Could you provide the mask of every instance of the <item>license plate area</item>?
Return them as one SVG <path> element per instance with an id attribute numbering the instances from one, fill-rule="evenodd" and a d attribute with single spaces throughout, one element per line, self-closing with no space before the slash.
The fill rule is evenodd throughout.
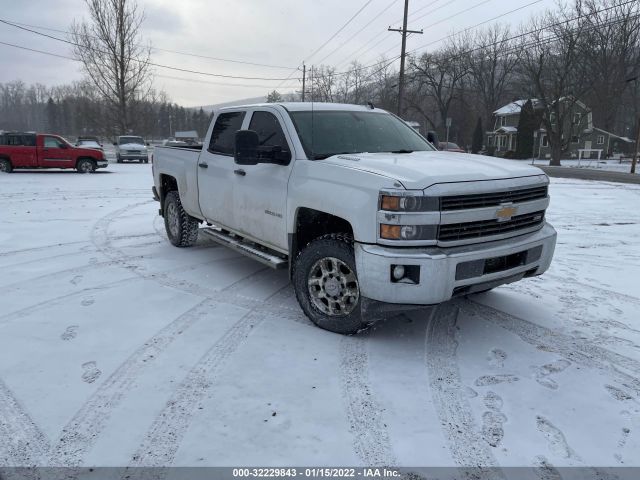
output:
<path id="1" fill-rule="evenodd" d="M 542 252 L 542 246 L 538 246 L 530 249 L 503 256 L 494 257 L 466 262 L 462 262 L 457 265 L 456 272 L 456 280 L 462 280 L 505 271 L 532 263 L 540 259 Z"/>

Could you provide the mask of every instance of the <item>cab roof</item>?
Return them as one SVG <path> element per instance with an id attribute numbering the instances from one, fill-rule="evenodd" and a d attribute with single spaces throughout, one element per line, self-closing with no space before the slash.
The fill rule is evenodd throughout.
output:
<path id="1" fill-rule="evenodd" d="M 387 113 L 385 110 L 377 108 L 372 109 L 366 105 L 359 105 L 336 103 L 308 102 L 279 102 L 275 103 L 264 103 L 230 106 L 226 106 L 220 109 L 221 111 L 232 110 L 243 108 L 270 107 L 271 106 L 278 105 L 291 112 L 304 111 L 365 111 L 369 112 L 374 111 Z"/>

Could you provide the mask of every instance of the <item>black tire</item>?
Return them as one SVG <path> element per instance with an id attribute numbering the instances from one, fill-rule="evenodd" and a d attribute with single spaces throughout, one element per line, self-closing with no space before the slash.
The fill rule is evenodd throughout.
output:
<path id="1" fill-rule="evenodd" d="M 169 239 L 172 244 L 177 247 L 191 247 L 197 242 L 199 224 L 198 220 L 192 217 L 185 212 L 182 206 L 179 195 L 177 191 L 171 191 L 167 193 L 164 202 L 164 216 L 165 228 Z"/>
<path id="2" fill-rule="evenodd" d="M 361 300 L 355 262 L 352 237 L 342 234 L 327 234 L 309 243 L 298 255 L 294 262 L 292 280 L 297 299 L 304 312 L 313 323 L 322 329 L 341 334 L 355 334 L 367 328 L 368 324 L 362 320 L 360 304 Z M 327 265 L 330 270 L 324 272 Z M 316 281 L 319 285 L 310 285 Z M 312 296 L 312 289 L 317 295 Z"/>
<path id="3" fill-rule="evenodd" d="M 8 159 L 0 159 L 0 172 L 5 173 L 10 173 L 13 171 L 13 167 L 11 163 Z"/>
<path id="4" fill-rule="evenodd" d="M 145 162 L 144 163 L 148 164 L 149 162 L 149 160 L 147 159 L 143 161 Z"/>
<path id="5" fill-rule="evenodd" d="M 93 160 L 87 159 L 82 159 L 77 162 L 76 169 L 79 173 L 94 173 L 97 167 L 95 162 Z"/>
<path id="6" fill-rule="evenodd" d="M 116 158 L 117 159 L 117 163 L 123 163 L 123 162 L 120 156 L 118 154 Z"/>

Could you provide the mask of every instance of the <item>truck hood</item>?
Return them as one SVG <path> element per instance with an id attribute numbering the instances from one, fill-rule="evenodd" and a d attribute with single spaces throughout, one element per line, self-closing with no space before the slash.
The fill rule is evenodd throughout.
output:
<path id="1" fill-rule="evenodd" d="M 119 145 L 119 148 L 125 150 L 140 150 L 142 151 L 148 149 L 145 145 L 129 143 L 127 144 L 123 144 Z"/>
<path id="2" fill-rule="evenodd" d="M 405 154 L 379 153 L 346 154 L 333 156 L 319 161 L 346 168 L 361 170 L 391 178 L 400 182 L 408 189 L 424 189 L 438 183 L 460 182 L 490 180 L 533 176 L 545 174 L 541 170 L 523 162 L 500 159 L 479 155 L 434 151 L 423 151 Z"/>

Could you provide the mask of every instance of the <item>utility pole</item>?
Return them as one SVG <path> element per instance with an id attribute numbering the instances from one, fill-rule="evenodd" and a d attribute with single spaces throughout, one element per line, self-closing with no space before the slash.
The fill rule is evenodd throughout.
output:
<path id="1" fill-rule="evenodd" d="M 630 173 L 635 175 L 636 171 L 636 167 L 638 158 L 638 154 L 640 150 L 640 115 L 637 120 L 636 143 L 633 156 Z M 637 83 L 640 78 L 637 76 L 626 80 L 626 83 L 634 82 L 637 89 Z"/>
<path id="2" fill-rule="evenodd" d="M 407 30 L 408 12 L 409 0 L 405 0 L 404 10 L 403 25 L 403 29 L 393 29 L 389 26 L 388 31 L 400 32 L 402 35 L 401 60 L 399 76 L 398 104 L 397 109 L 397 115 L 401 117 L 403 105 L 404 86 L 404 75 L 406 51 L 406 43 L 407 33 L 423 34 L 423 30 L 418 31 L 412 30 Z"/>
<path id="3" fill-rule="evenodd" d="M 636 171 L 636 167 L 638 158 L 638 153 L 640 150 L 640 115 L 637 120 L 638 125 L 637 126 L 636 139 L 636 143 L 630 173 L 635 175 Z"/>
<path id="4" fill-rule="evenodd" d="M 306 64 L 303 63 L 303 70 L 302 89 L 302 102 L 305 102 L 305 97 L 306 77 Z"/>

